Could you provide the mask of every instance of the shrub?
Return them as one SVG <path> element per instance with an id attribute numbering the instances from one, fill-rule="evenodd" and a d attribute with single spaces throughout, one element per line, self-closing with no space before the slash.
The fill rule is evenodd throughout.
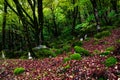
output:
<path id="1" fill-rule="evenodd" d="M 107 67 L 115 65 L 117 63 L 117 59 L 113 57 L 110 57 L 105 60 L 105 64 Z"/>
<path id="2" fill-rule="evenodd" d="M 61 49 L 56 49 L 55 53 L 56 55 L 61 54 L 62 54 L 63 50 Z"/>
<path id="3" fill-rule="evenodd" d="M 82 46 L 83 45 L 82 41 L 77 41 L 73 43 L 73 46 Z"/>
<path id="4" fill-rule="evenodd" d="M 115 29 L 116 26 L 102 26 L 101 29 L 104 30 L 111 30 Z"/>
<path id="5" fill-rule="evenodd" d="M 89 51 L 88 51 L 81 47 L 77 46 L 74 47 L 76 53 L 78 53 L 82 55 L 87 56 L 89 55 Z"/>
<path id="6" fill-rule="evenodd" d="M 17 75 L 18 75 L 24 72 L 25 70 L 25 69 L 21 67 L 19 68 L 15 68 L 14 70 L 14 74 Z"/>
<path id="7" fill-rule="evenodd" d="M 94 37 L 99 39 L 110 35 L 111 34 L 110 31 L 102 31 L 102 32 L 95 34 Z"/>
<path id="8" fill-rule="evenodd" d="M 114 46 L 110 46 L 112 47 L 109 47 L 105 50 L 108 51 L 114 51 L 115 50 Z"/>
<path id="9" fill-rule="evenodd" d="M 38 58 L 45 57 L 49 57 L 50 56 L 55 57 L 56 55 L 54 51 L 50 49 L 38 49 L 40 50 L 36 51 L 36 54 Z"/>
<path id="10" fill-rule="evenodd" d="M 81 60 L 81 55 L 77 53 L 73 54 L 71 54 L 70 57 L 71 60 Z"/>
<path id="11" fill-rule="evenodd" d="M 62 49 L 58 49 L 52 48 L 54 49 L 50 49 L 51 51 L 57 55 L 61 54 L 63 51 Z"/>
<path id="12" fill-rule="evenodd" d="M 21 56 L 20 59 L 28 59 L 28 56 Z"/>
<path id="13" fill-rule="evenodd" d="M 63 49 L 62 47 L 63 51 L 69 52 L 69 51 L 71 47 L 69 44 L 67 44 L 63 45 Z"/>

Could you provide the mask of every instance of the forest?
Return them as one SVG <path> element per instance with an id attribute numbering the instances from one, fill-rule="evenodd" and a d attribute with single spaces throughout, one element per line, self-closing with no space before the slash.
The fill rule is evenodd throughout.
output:
<path id="1" fill-rule="evenodd" d="M 120 80 L 120 0 L 0 0 L 0 46 L 1 44 L 0 51 L 0 80 Z"/>

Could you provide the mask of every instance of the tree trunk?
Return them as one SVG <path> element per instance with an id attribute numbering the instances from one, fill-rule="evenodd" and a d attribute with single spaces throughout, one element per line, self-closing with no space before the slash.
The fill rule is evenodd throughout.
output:
<path id="1" fill-rule="evenodd" d="M 40 41 L 40 44 L 42 44 L 44 40 L 43 31 L 43 21 L 44 23 L 43 18 L 43 11 L 42 0 L 37 0 L 38 2 L 38 27 L 39 25 L 38 29 L 38 33 Z"/>
<path id="2" fill-rule="evenodd" d="M 72 26 L 72 33 L 71 31 L 72 35 L 75 35 L 76 37 L 75 28 L 76 24 L 79 11 L 78 10 L 78 6 L 75 6 L 75 4 L 77 1 L 75 0 L 73 0 L 72 3 L 75 7 L 74 8 L 74 9 L 72 13 L 72 19 L 73 17 Z"/>
<path id="3" fill-rule="evenodd" d="M 117 0 L 111 0 L 112 8 L 115 12 L 117 14 L 118 13 L 117 6 Z"/>
<path id="4" fill-rule="evenodd" d="M 37 57 L 33 51 L 32 52 L 32 48 L 29 36 L 28 27 L 27 19 L 25 17 L 22 11 L 20 3 L 19 4 L 18 0 L 13 0 L 16 6 L 17 11 L 20 19 L 21 20 L 25 31 L 25 35 L 27 40 L 27 44 L 28 48 L 31 53 L 32 56 L 36 58 L 37 58 Z"/>
<path id="5" fill-rule="evenodd" d="M 7 8 L 7 5 L 4 1 L 4 13 L 3 18 L 2 31 L 2 50 L 5 49 L 5 33 L 6 21 Z"/>
<path id="6" fill-rule="evenodd" d="M 72 33 L 71 31 L 72 35 L 75 35 L 75 29 L 77 17 L 78 11 L 78 6 L 75 6 L 72 14 L 73 19 L 72 24 Z M 73 0 L 72 4 L 75 5 L 76 1 L 77 0 Z"/>
<path id="7" fill-rule="evenodd" d="M 98 15 L 97 5 L 96 0 L 90 0 L 92 4 L 93 8 L 93 12 L 95 17 L 97 27 L 97 31 L 101 30 L 100 29 L 100 19 Z"/>
<path id="8" fill-rule="evenodd" d="M 103 19 L 104 20 L 106 25 L 109 25 L 109 22 L 107 18 L 107 12 L 106 10 L 103 14 L 103 15 L 100 16 L 101 20 Z M 104 4 L 105 6 L 104 1 L 99 0 L 99 8 L 100 10 L 104 9 Z"/>
<path id="9" fill-rule="evenodd" d="M 54 37 L 58 37 L 59 35 L 57 26 L 55 14 L 53 8 L 51 8 L 52 14 L 53 27 L 53 33 Z"/>

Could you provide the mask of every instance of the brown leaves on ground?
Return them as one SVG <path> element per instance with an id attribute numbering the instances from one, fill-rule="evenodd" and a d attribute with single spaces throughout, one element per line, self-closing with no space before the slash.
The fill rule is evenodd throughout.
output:
<path id="1" fill-rule="evenodd" d="M 119 60 L 118 61 L 115 65 L 110 67 L 106 67 L 104 64 L 105 59 L 110 56 L 104 56 L 96 55 L 85 57 L 83 57 L 83 59 L 79 61 L 73 60 L 69 61 L 65 63 L 63 63 L 63 60 L 66 55 L 65 53 L 60 56 L 58 56 L 54 58 L 46 58 L 42 60 L 37 59 L 35 60 L 30 60 L 12 59 L 0 60 L 0 80 L 97 80 L 104 77 L 110 80 L 118 80 L 116 79 L 120 78 L 120 56 L 119 54 L 114 56 L 115 57 Z M 84 42 L 84 43 L 83 47 L 88 50 L 89 50 L 92 54 L 94 50 L 97 50 L 104 51 L 107 47 L 112 46 L 116 46 L 116 40 L 119 39 L 120 39 L 120 31 L 119 29 L 117 30 L 113 30 L 111 36 L 105 38 L 100 40 L 98 44 L 94 44 L 95 39 L 92 39 L 88 42 Z M 19 75 L 15 75 L 13 72 L 16 67 L 21 67 L 25 68 L 25 72 Z M 68 66 L 70 67 L 65 67 Z"/>

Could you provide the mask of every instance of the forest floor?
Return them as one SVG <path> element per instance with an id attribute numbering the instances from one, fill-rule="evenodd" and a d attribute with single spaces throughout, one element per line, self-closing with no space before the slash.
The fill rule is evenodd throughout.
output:
<path id="1" fill-rule="evenodd" d="M 89 50 L 90 53 L 94 55 L 91 56 L 83 57 L 82 60 L 72 60 L 65 63 L 63 63 L 64 57 L 66 57 L 66 55 L 65 53 L 59 56 L 52 58 L 46 58 L 41 60 L 37 59 L 33 60 L 31 58 L 31 60 L 13 59 L 8 59 L 0 60 L 0 80 L 108 80 L 106 79 L 113 80 L 120 80 L 120 50 L 118 49 L 117 48 L 119 45 L 117 45 L 117 40 L 119 39 L 120 41 L 120 29 L 116 29 L 114 30 L 113 30 L 111 35 L 100 40 L 99 40 L 98 44 L 95 44 L 95 42 L 94 38 L 91 38 L 90 41 L 84 41 L 83 43 L 83 47 L 88 50 Z M 98 53 L 97 55 L 97 50 L 101 51 L 99 52 L 104 52 L 107 47 L 111 47 L 109 46 L 115 46 L 116 48 L 116 51 L 110 53 L 112 54 L 105 56 L 100 56 Z M 103 63 L 105 62 L 106 58 L 111 57 L 109 56 L 113 56 L 118 59 L 116 60 L 118 61 L 115 65 L 108 67 L 106 67 Z M 13 72 L 16 67 L 21 67 L 25 68 L 25 72 L 19 75 L 15 75 Z M 96 54 L 95 52 L 96 49 Z"/>

